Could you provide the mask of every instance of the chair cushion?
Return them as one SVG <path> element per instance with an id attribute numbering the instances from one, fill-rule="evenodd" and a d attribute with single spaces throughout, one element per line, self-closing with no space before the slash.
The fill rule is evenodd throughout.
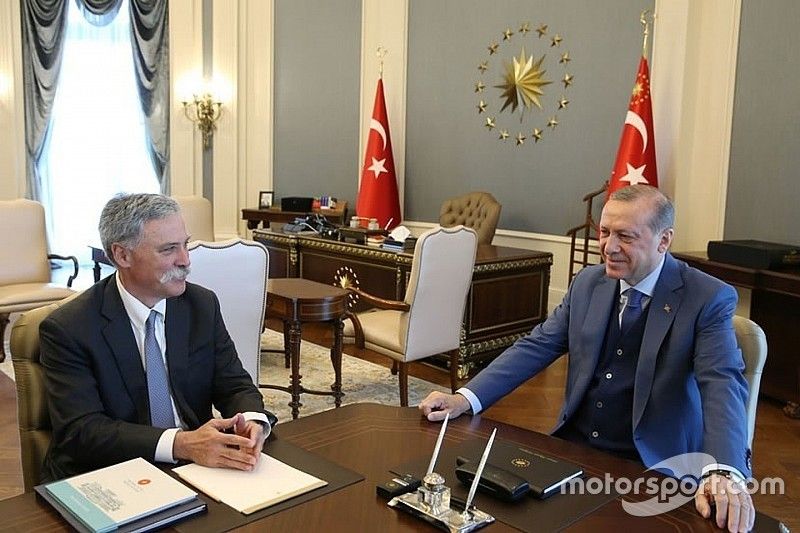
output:
<path id="1" fill-rule="evenodd" d="M 403 314 L 399 311 L 386 310 L 370 311 L 358 314 L 359 319 L 364 331 L 366 347 L 400 361 L 404 361 L 403 353 L 405 348 L 401 345 L 400 331 L 401 326 L 400 322 Z M 354 337 L 354 328 L 350 320 L 345 320 L 344 325 L 344 337 L 348 339 Z"/>
<path id="2" fill-rule="evenodd" d="M 75 293 L 72 289 L 50 283 L 24 283 L 19 284 L 0 286 L 0 312 L 7 313 L 24 311 L 42 306 L 54 302 L 59 301 Z"/>

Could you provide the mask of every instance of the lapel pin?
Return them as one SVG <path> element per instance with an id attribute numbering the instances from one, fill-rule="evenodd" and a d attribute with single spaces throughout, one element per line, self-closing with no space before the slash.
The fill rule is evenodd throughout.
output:
<path id="1" fill-rule="evenodd" d="M 671 311 L 671 307 L 667 304 L 665 304 L 663 309 L 664 309 L 665 312 L 670 313 Z"/>

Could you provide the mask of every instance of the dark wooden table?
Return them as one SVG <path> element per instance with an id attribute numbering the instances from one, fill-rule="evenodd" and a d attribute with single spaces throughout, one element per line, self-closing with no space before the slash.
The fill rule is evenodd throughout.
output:
<path id="1" fill-rule="evenodd" d="M 550 270 L 553 259 L 551 253 L 491 245 L 479 245 L 463 321 L 464 332 L 459 347 L 459 378 L 465 378 L 478 363 L 493 358 L 547 317 Z M 342 278 L 347 278 L 350 284 L 372 295 L 393 300 L 400 300 L 404 298 L 413 260 L 413 251 L 398 253 L 360 244 L 334 241 L 310 235 L 284 234 L 274 225 L 270 230 L 254 229 L 253 238 L 267 247 L 270 255 L 269 278 L 298 277 L 329 284 L 341 282 Z M 362 311 L 368 308 L 356 300 L 351 300 L 352 311 Z M 449 360 L 448 356 L 436 356 L 439 364 L 446 365 Z"/>
<path id="2" fill-rule="evenodd" d="M 341 388 L 342 344 L 343 319 L 347 311 L 346 303 L 348 294 L 344 289 L 299 278 L 268 279 L 266 317 L 281 319 L 284 324 L 284 338 L 286 355 L 291 365 L 291 375 L 289 387 L 271 384 L 259 385 L 263 388 L 275 389 L 291 393 L 291 400 L 289 405 L 292 409 L 292 416 L 295 420 L 299 414 L 301 393 L 333 396 L 336 408 L 340 406 L 343 395 Z M 318 391 L 307 389 L 301 384 L 300 361 L 301 328 L 303 322 L 330 322 L 334 331 L 334 341 L 330 352 L 335 378 L 331 391 Z"/>
<path id="3" fill-rule="evenodd" d="M 293 221 L 296 217 L 304 217 L 311 214 L 315 214 L 324 215 L 330 222 L 341 225 L 346 224 L 347 210 L 347 201 L 337 202 L 337 207 L 332 209 L 325 209 L 317 208 L 309 212 L 284 211 L 277 207 L 273 207 L 264 209 L 246 208 L 242 209 L 242 219 L 247 221 L 247 228 L 252 230 L 258 228 L 261 223 L 263 228 L 268 228 L 271 223 L 285 223 Z"/>
<path id="4" fill-rule="evenodd" d="M 421 459 L 426 463 L 434 446 L 440 426 L 423 419 L 416 408 L 404 408 L 374 404 L 353 404 L 275 426 L 276 438 L 285 440 L 317 455 L 360 473 L 366 479 L 342 489 L 272 515 L 242 527 L 239 531 L 324 531 L 328 532 L 379 531 L 435 531 L 432 527 L 390 507 L 374 493 L 376 485 L 391 478 L 390 470 L 410 461 Z M 582 466 L 588 476 L 602 478 L 607 472 L 617 479 L 624 476 L 634 479 L 642 475 L 643 468 L 640 464 L 618 458 L 590 448 L 480 417 L 463 416 L 451 421 L 442 447 L 443 453 L 468 439 L 487 439 L 493 428 L 497 427 L 499 438 L 526 446 L 551 457 L 574 462 Z M 664 514 L 651 517 L 634 517 L 623 510 L 620 497 L 611 497 L 608 502 L 589 514 L 577 518 L 567 527 L 567 531 L 590 532 L 646 531 L 651 532 L 700 531 L 712 533 L 721 531 L 698 515 L 690 503 Z M 13 531 L 67 531 L 68 527 L 46 503 L 40 503 L 31 492 L 0 502 L 0 514 L 3 518 L 3 527 Z M 179 525 L 180 531 L 208 531 L 211 515 L 193 518 Z M 778 521 L 759 513 L 757 517 L 755 531 L 780 532 Z M 558 494 L 543 502 L 545 508 L 564 508 L 572 496 Z M 487 527 L 488 532 L 517 531 L 501 521 Z M 479 507 L 488 505 L 486 496 L 479 493 L 475 502 Z M 450 486 L 458 481 L 448 480 Z"/>
<path id="5" fill-rule="evenodd" d="M 800 341 L 800 268 L 795 267 L 779 270 L 761 270 L 711 261 L 705 252 L 685 252 L 672 254 L 694 267 L 735 286 L 751 289 L 750 318 L 763 328 L 767 338 L 768 354 L 761 382 L 761 393 L 777 400 L 800 402 L 800 359 L 798 352 Z"/>

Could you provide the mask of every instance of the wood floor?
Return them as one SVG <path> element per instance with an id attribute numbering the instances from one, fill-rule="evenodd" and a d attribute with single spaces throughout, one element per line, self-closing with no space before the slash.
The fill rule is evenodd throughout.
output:
<path id="1" fill-rule="evenodd" d="M 755 495 L 754 499 L 757 509 L 781 520 L 791 529 L 800 530 L 800 508 L 798 498 L 800 487 L 800 420 L 791 420 L 783 416 L 780 404 L 761 399 L 759 406 L 754 447 L 753 467 L 756 478 L 779 477 L 785 481 L 784 495 Z M 553 424 L 561 404 L 565 377 L 565 362 L 561 359 L 544 372 L 524 385 L 489 409 L 484 416 L 535 431 L 547 432 Z M 15 403 L 16 395 L 13 381 L 0 372 L 0 404 L 8 407 L 0 411 L 0 500 L 22 493 L 22 483 Z M 413 364 L 410 370 L 411 375 L 449 387 L 449 373 L 423 364 Z M 347 346 L 346 351 L 350 354 L 389 367 L 388 359 L 376 353 Z M 326 330 L 307 327 L 304 336 L 313 342 L 329 346 L 330 336 Z"/>

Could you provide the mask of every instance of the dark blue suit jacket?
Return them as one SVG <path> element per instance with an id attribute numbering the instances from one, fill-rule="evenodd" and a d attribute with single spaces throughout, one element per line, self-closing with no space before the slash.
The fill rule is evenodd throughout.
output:
<path id="1" fill-rule="evenodd" d="M 163 429 L 150 426 L 146 377 L 131 325 L 118 291 L 115 276 L 109 276 L 52 313 L 40 326 L 41 361 L 44 366 L 53 436 L 45 461 L 42 475 L 46 479 L 57 479 L 138 457 L 152 461 Z M 212 403 L 225 418 L 244 411 L 265 412 L 272 423 L 275 416 L 265 411 L 262 396 L 239 361 L 234 345 L 224 325 L 217 296 L 207 289 L 187 282 L 184 294 L 167 300 L 165 330 L 167 346 L 166 357 L 172 394 L 180 416 L 190 429 L 195 429 L 212 418 Z"/>
<path id="2" fill-rule="evenodd" d="M 634 443 L 643 461 L 648 467 L 676 455 L 689 452 L 705 452 L 721 463 L 737 468 L 745 477 L 750 475 L 746 414 L 747 386 L 743 374 L 744 365 L 731 322 L 738 298 L 732 287 L 691 267 L 668 254 L 647 311 L 647 320 L 635 376 L 632 422 Z M 564 299 L 547 320 L 507 350 L 467 385 L 486 408 L 550 364 L 566 352 L 570 353 L 564 404 L 554 431 L 563 425 L 578 409 L 599 361 L 609 318 L 616 315 L 619 281 L 606 277 L 603 264 L 583 269 L 574 279 Z"/>

